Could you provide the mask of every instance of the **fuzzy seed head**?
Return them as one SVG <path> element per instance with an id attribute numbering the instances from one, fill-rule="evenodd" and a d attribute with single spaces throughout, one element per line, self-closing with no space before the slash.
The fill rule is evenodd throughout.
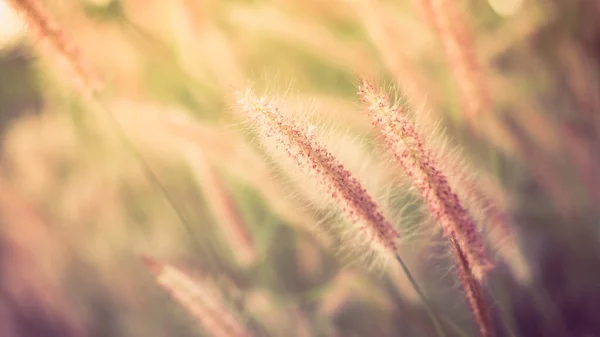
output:
<path id="1" fill-rule="evenodd" d="M 384 216 L 379 207 L 361 184 L 323 145 L 318 142 L 314 133 L 304 129 L 283 114 L 277 106 L 263 98 L 256 97 L 248 90 L 239 94 L 238 104 L 247 117 L 256 124 L 257 129 L 265 137 L 275 142 L 277 147 L 285 151 L 298 167 L 317 179 L 319 183 L 330 197 L 341 209 L 347 220 L 358 227 L 365 237 L 375 244 L 376 250 L 394 254 L 396 250 L 396 241 L 399 235 L 392 225 Z"/>
<path id="2" fill-rule="evenodd" d="M 62 30 L 60 26 L 48 13 L 41 3 L 36 0 L 7 0 L 7 2 L 13 9 L 22 18 L 30 32 L 43 44 L 47 47 L 50 56 L 63 66 L 73 80 L 76 86 L 84 97 L 89 98 L 96 93 L 100 89 L 101 85 L 99 80 L 86 63 L 78 48 L 66 33 Z"/>
<path id="3" fill-rule="evenodd" d="M 207 284 L 196 282 L 176 268 L 168 264 L 164 264 L 148 257 L 141 257 L 146 266 L 156 275 L 156 280 L 158 284 L 172 295 L 198 322 L 211 336 L 220 337 L 251 337 L 252 335 L 234 316 L 218 296 L 218 292 Z"/>
<path id="4" fill-rule="evenodd" d="M 359 94 L 363 102 L 369 104 L 368 113 L 372 118 L 373 124 L 381 133 L 388 148 L 409 176 L 431 212 L 437 220 L 447 238 L 454 237 L 463 252 L 476 278 L 482 279 L 486 272 L 492 268 L 492 264 L 485 251 L 484 245 L 477 232 L 474 221 L 460 202 L 457 196 L 451 189 L 446 177 L 438 169 L 431 152 L 426 149 L 422 139 L 411 122 L 404 114 L 403 108 L 398 106 L 390 106 L 388 98 L 382 93 L 377 91 L 371 84 L 363 80 L 359 87 Z"/>
<path id="5" fill-rule="evenodd" d="M 483 116 L 488 113 L 491 104 L 488 91 L 483 79 L 482 70 L 474 52 L 472 33 L 468 26 L 468 19 L 460 5 L 456 1 L 448 0 L 420 0 L 428 19 L 435 29 L 441 41 L 449 63 L 456 79 L 461 96 L 461 100 L 469 122 L 481 121 Z"/>

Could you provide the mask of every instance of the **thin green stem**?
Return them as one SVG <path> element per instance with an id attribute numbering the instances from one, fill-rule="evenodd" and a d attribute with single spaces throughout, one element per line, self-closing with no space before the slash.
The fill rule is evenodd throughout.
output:
<path id="1" fill-rule="evenodd" d="M 439 318 L 429 301 L 415 279 L 405 263 L 398 253 L 396 251 L 395 258 L 396 258 L 412 286 L 420 297 L 434 325 L 435 329 L 440 337 L 445 337 L 446 335 Z"/>
<path id="2" fill-rule="evenodd" d="M 165 186 L 156 174 L 141 152 L 129 138 L 109 107 L 107 107 L 101 97 L 101 93 L 97 92 L 92 94 L 91 100 L 95 105 L 97 109 L 107 116 L 117 131 L 117 135 L 121 143 L 141 165 L 144 172 L 154 186 L 158 188 L 168 205 L 173 211 L 181 224 L 188 233 L 191 244 L 193 249 L 200 253 L 202 246 L 198 241 L 190 223 L 187 218 L 177 205 Z M 219 262 L 209 249 L 205 249 L 204 257 L 208 259 L 208 262 L 213 269 L 217 269 Z"/>

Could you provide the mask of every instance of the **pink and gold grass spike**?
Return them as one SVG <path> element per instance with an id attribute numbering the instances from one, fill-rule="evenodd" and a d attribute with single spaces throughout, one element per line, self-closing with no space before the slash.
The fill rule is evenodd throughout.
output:
<path id="1" fill-rule="evenodd" d="M 367 80 L 362 80 L 358 92 L 363 102 L 368 103 L 368 113 L 372 117 L 374 125 L 382 135 L 387 147 L 408 175 L 429 209 L 439 223 L 447 238 L 454 237 L 472 269 L 473 275 L 480 281 L 491 268 L 492 264 L 486 253 L 484 244 L 477 232 L 475 223 L 461 203 L 458 197 L 452 190 L 444 174 L 438 170 L 436 161 L 412 123 L 404 114 L 403 108 L 397 105 L 391 106 L 387 96 L 376 90 Z"/>
<path id="2" fill-rule="evenodd" d="M 289 118 L 272 102 L 263 97 L 257 97 L 249 90 L 238 94 L 238 105 L 250 120 L 254 122 L 261 135 L 268 141 L 273 141 L 277 147 L 283 149 L 299 168 L 316 178 L 331 198 L 341 209 L 348 221 L 359 228 L 358 232 L 363 234 L 362 244 L 367 240 L 370 248 L 384 256 L 394 256 L 396 253 L 398 233 L 393 226 L 384 216 L 380 208 L 358 179 L 337 160 L 316 138 L 313 132 L 304 129 L 296 122 Z"/>
<path id="3" fill-rule="evenodd" d="M 101 83 L 98 77 L 91 69 L 82 56 L 80 51 L 70 37 L 62 30 L 60 26 L 37 0 L 7 0 L 7 2 L 16 13 L 22 18 L 28 29 L 39 41 L 47 49 L 48 57 L 61 64 L 62 68 L 66 70 L 68 75 L 73 81 L 77 88 L 85 98 L 89 98 L 101 89 Z"/>
<path id="4" fill-rule="evenodd" d="M 156 276 L 156 280 L 159 285 L 168 292 L 194 317 L 202 328 L 210 335 L 216 337 L 249 337 L 253 336 L 251 332 L 239 322 L 237 318 L 232 314 L 230 310 L 222 301 L 217 291 L 208 284 L 204 284 L 193 280 L 184 273 L 171 265 L 161 263 L 149 257 L 145 256 L 141 258 L 146 265 Z"/>
<path id="5" fill-rule="evenodd" d="M 451 248 L 458 270 L 460 281 L 464 288 L 466 297 L 480 330 L 482 336 L 487 337 L 492 336 L 488 309 L 483 299 L 480 282 L 485 275 L 493 266 L 487 255 L 484 245 L 477 232 L 475 223 L 461 203 L 457 195 L 452 190 L 445 176 L 438 168 L 432 152 L 427 149 L 422 136 L 418 134 L 413 124 L 405 115 L 405 111 L 399 105 L 391 105 L 386 95 L 376 90 L 374 86 L 362 79 L 359 88 L 359 94 L 362 100 L 369 104 L 368 113 L 372 117 L 374 126 L 380 131 L 389 150 L 406 172 L 430 211 L 441 226 Z"/>

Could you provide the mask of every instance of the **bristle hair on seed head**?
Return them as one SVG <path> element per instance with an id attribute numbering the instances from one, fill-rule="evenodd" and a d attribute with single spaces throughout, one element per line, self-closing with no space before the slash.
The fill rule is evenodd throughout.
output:
<path id="1" fill-rule="evenodd" d="M 358 92 L 362 101 L 368 104 L 367 110 L 373 121 L 373 125 L 377 128 L 390 151 L 407 174 L 441 227 L 446 237 L 454 236 L 470 265 L 474 276 L 480 280 L 492 268 L 492 264 L 485 251 L 485 247 L 477 232 L 474 221 L 450 186 L 446 177 L 438 168 L 438 163 L 432 152 L 427 146 L 423 138 L 417 131 L 413 123 L 406 117 L 405 106 L 390 105 L 389 99 L 383 92 L 379 91 L 365 79 L 361 79 Z"/>
<path id="2" fill-rule="evenodd" d="M 462 148 L 447 136 L 440 120 L 428 115 L 430 110 L 416 109 L 405 109 L 403 113 L 412 123 L 416 131 L 422 139 L 427 141 L 427 148 L 436 162 L 438 170 L 443 173 L 452 191 L 456 194 L 462 205 L 471 216 L 485 240 L 497 248 L 502 256 L 511 255 L 507 261 L 518 279 L 528 279 L 527 272 L 519 261 L 520 257 L 518 243 L 513 232 L 515 228 L 507 215 L 509 204 L 505 191 L 491 175 L 484 169 L 467 160 Z M 387 99 L 401 106 L 411 106 L 402 96 L 397 99 Z M 397 144 L 398 148 L 404 145 Z"/>
<path id="3" fill-rule="evenodd" d="M 383 210 L 389 210 L 385 207 L 385 194 L 388 189 L 397 185 L 386 180 L 388 171 L 382 162 L 379 154 L 369 151 L 359 137 L 337 130 L 333 127 L 324 126 L 314 117 L 313 122 L 306 127 L 307 133 L 310 137 L 314 136 L 340 163 L 358 179 L 377 202 Z M 280 174 L 282 179 L 289 183 L 289 193 L 295 193 L 300 201 L 304 202 L 308 208 L 314 209 L 327 214 L 336 207 L 334 200 L 328 194 L 322 193 L 319 181 L 312 176 L 298 169 L 297 163 L 283 151 L 278 151 L 269 139 L 264 139 L 262 143 L 267 151 L 266 155 Z"/>
<path id="4" fill-rule="evenodd" d="M 355 232 L 361 234 L 362 240 L 370 242 L 371 250 L 395 255 L 398 233 L 392 225 L 384 216 L 380 208 L 374 200 L 367 192 L 360 181 L 334 157 L 328 149 L 317 139 L 316 135 L 285 115 L 283 111 L 271 101 L 263 97 L 256 97 L 250 89 L 238 94 L 238 104 L 241 110 L 255 125 L 258 131 L 266 140 L 274 142 L 278 148 L 292 158 L 298 167 L 318 181 L 320 186 L 341 210 L 346 219 L 356 228 Z"/>
<path id="5" fill-rule="evenodd" d="M 506 261 L 518 279 L 528 279 L 527 271 L 520 262 L 521 257 L 519 251 L 518 243 L 513 233 L 515 229 L 508 216 L 508 209 L 509 205 L 506 193 L 494 177 L 483 168 L 468 160 L 462 148 L 447 136 L 439 121 L 433 123 L 430 117 L 424 117 L 425 112 L 421 110 L 410 109 L 407 113 L 407 117 L 412 121 L 418 134 L 422 135 L 422 139 L 427 140 L 428 149 L 436 161 L 438 170 L 444 174 L 451 189 L 457 196 L 463 206 L 474 221 L 479 232 L 502 256 L 511 255 Z"/>
<path id="6" fill-rule="evenodd" d="M 253 335 L 247 327 L 242 324 L 234 314 L 231 309 L 224 301 L 222 294 L 214 284 L 204 280 L 194 280 L 177 268 L 167 263 L 161 263 L 151 258 L 144 256 L 142 260 L 156 276 L 156 282 L 166 291 L 172 295 L 175 300 L 191 314 L 198 323 L 209 335 L 217 337 L 250 337 Z"/>

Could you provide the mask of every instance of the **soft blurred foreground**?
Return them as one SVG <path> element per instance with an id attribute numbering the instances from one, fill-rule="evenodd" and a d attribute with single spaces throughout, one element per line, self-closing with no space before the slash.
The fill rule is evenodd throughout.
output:
<path id="1" fill-rule="evenodd" d="M 503 210 L 510 228 L 496 228 L 484 214 L 474 214 L 497 266 L 483 284 L 497 336 L 600 336 L 600 62 L 600 2 L 593 0 L 535 0 L 441 1 L 469 20 L 437 22 L 423 0 L 399 1 L 375 0 L 126 0 L 40 1 L 78 50 L 77 59 L 88 67 L 100 89 L 92 99 L 85 94 L 89 84 L 72 81 L 78 77 L 26 25 L 7 3 L 18 0 L 0 0 L 0 337 L 9 336 L 244 336 L 437 336 L 422 302 L 404 274 L 372 256 L 362 244 L 348 239 L 347 226 L 328 197 L 280 151 L 264 146 L 236 107 L 235 91 L 249 87 L 276 99 L 282 110 L 317 134 L 329 150 L 366 186 L 400 234 L 399 252 L 445 322 L 447 336 L 477 336 L 478 330 L 467 305 L 443 236 L 404 173 L 385 152 L 356 93 L 359 75 L 375 79 L 387 93 L 410 102 L 450 171 L 478 178 L 476 188 Z M 189 284 L 178 275 L 184 273 L 204 290 L 190 290 L 187 299 L 213 294 L 220 306 L 210 308 L 245 328 L 214 331 L 201 310 L 195 317 L 165 286 Z M 444 29 L 458 22 L 471 31 L 463 36 L 481 67 L 461 69 L 460 56 L 444 38 Z M 454 189 L 468 188 L 449 177 Z"/>

